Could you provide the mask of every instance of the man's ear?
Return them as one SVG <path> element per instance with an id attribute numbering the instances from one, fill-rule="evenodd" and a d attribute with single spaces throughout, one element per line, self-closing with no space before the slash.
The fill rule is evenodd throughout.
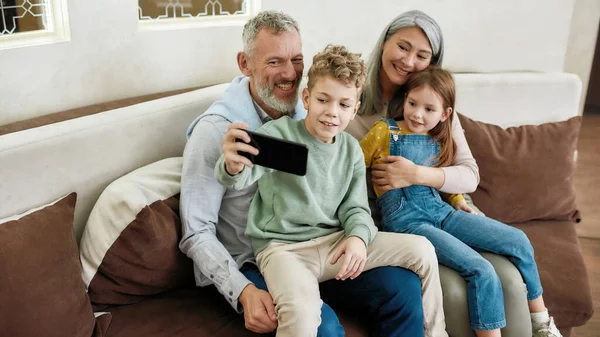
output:
<path id="1" fill-rule="evenodd" d="M 308 111 L 309 103 L 309 90 L 308 88 L 304 88 L 302 92 L 302 101 L 304 108 L 304 109 Z"/>
<path id="2" fill-rule="evenodd" d="M 444 112 L 442 115 L 441 121 L 443 122 L 447 120 L 450 116 L 452 114 L 453 110 L 451 107 L 448 107 Z"/>
<path id="3" fill-rule="evenodd" d="M 252 74 L 250 66 L 250 62 L 251 62 L 250 58 L 243 52 L 238 52 L 237 56 L 237 60 L 238 66 L 241 72 L 246 76 L 251 76 Z"/>

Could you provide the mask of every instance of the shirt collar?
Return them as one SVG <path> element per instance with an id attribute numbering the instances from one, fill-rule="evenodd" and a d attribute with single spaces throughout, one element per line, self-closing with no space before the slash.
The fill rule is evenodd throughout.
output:
<path id="1" fill-rule="evenodd" d="M 272 118 L 256 103 L 257 102 L 253 100 L 253 103 L 255 107 L 257 113 L 263 124 L 267 122 L 272 120 Z"/>
<path id="2" fill-rule="evenodd" d="M 261 120 L 263 124 L 269 121 L 270 121 L 274 119 L 266 113 L 260 106 L 256 101 L 252 100 L 258 115 Z M 289 117 L 293 118 L 295 114 L 295 110 L 293 110 L 287 113 Z"/>

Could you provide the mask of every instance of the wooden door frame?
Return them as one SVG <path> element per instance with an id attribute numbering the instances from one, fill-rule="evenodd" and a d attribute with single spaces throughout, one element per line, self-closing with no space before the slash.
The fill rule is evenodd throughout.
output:
<path id="1" fill-rule="evenodd" d="M 589 78 L 586 96 L 586 100 L 584 106 L 584 114 L 600 114 L 600 26 L 597 34 L 597 38 L 593 60 Z"/>

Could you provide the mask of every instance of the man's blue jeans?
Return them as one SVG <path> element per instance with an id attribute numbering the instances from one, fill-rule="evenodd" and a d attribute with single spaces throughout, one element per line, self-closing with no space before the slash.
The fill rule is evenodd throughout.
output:
<path id="1" fill-rule="evenodd" d="M 320 284 L 321 296 L 324 302 L 321 313 L 322 322 L 318 330 L 318 337 L 344 336 L 344 330 L 340 323 L 338 318 L 332 307 L 363 318 L 369 324 L 370 336 L 424 336 L 424 327 L 420 280 L 417 275 L 408 270 L 396 267 L 379 267 L 363 273 L 357 278 L 353 280 L 348 279 L 344 281 L 333 279 Z M 258 288 L 268 291 L 264 279 L 255 265 L 247 263 L 240 270 Z"/>

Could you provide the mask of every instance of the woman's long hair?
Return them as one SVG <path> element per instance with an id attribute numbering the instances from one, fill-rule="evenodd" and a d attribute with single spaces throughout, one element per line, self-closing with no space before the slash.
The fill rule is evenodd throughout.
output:
<path id="1" fill-rule="evenodd" d="M 412 27 L 418 27 L 423 31 L 429 42 L 432 49 L 431 65 L 442 65 L 444 46 L 442 33 L 440 28 L 436 21 L 423 12 L 417 10 L 413 10 L 401 14 L 392 20 L 382 32 L 376 43 L 367 63 L 367 79 L 365 88 L 361 96 L 361 104 L 358 111 L 359 115 L 365 114 L 370 115 L 377 113 L 382 110 L 384 106 L 382 89 L 380 80 L 382 68 L 382 63 L 381 59 L 383 50 L 384 43 L 400 29 Z M 394 97 L 388 106 L 388 111 L 397 111 L 402 104 L 405 90 L 399 90 Z"/>
<path id="2" fill-rule="evenodd" d="M 436 161 L 434 167 L 443 167 L 451 165 L 455 158 L 456 154 L 456 144 L 453 139 L 452 134 L 452 122 L 454 114 L 454 109 L 456 97 L 455 83 L 451 73 L 437 66 L 430 66 L 423 71 L 413 74 L 405 85 L 406 96 L 413 90 L 420 88 L 427 87 L 431 88 L 441 99 L 444 111 L 451 107 L 452 111 L 446 121 L 441 121 L 428 133 L 432 138 L 440 143 L 440 155 L 432 160 Z M 403 118 L 404 105 L 395 117 L 399 118 Z"/>

